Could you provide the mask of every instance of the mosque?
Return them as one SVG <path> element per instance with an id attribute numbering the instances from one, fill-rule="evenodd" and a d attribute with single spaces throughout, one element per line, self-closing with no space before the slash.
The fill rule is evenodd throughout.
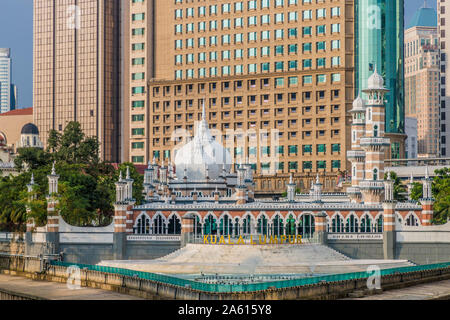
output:
<path id="1" fill-rule="evenodd" d="M 309 197 L 301 197 L 295 193 L 296 186 L 292 178 L 287 186 L 287 198 L 277 201 L 268 201 L 254 198 L 255 185 L 250 163 L 232 164 L 230 153 L 211 136 L 204 112 L 193 139 L 180 148 L 175 157 L 174 165 L 150 163 L 144 174 L 144 189 L 145 203 L 137 206 L 132 196 L 133 181 L 128 174 L 116 183 L 115 233 L 144 235 L 181 234 L 185 231 L 191 233 L 191 239 L 201 238 L 205 235 L 213 235 L 234 237 L 253 235 L 300 235 L 304 238 L 320 237 L 320 232 L 341 233 L 380 233 L 394 229 L 396 223 L 412 226 L 430 226 L 433 213 L 433 201 L 431 193 L 431 179 L 427 176 L 423 183 L 424 194 L 420 204 L 410 200 L 402 203 L 394 201 L 394 183 L 389 174 L 385 180 L 384 160 L 385 150 L 391 143 L 385 136 L 385 96 L 388 91 L 385 87 L 383 79 L 376 70 L 368 80 L 368 87 L 364 92 L 368 98 L 365 102 L 360 96 L 353 102 L 351 135 L 352 149 L 346 154 L 352 165 L 352 185 L 345 194 L 323 194 L 319 176 L 312 186 Z M 409 182 L 408 191 L 410 196 L 413 181 Z"/>

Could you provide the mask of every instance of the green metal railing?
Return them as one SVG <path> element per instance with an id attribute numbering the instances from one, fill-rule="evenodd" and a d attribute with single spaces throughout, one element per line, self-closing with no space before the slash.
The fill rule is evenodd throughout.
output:
<path id="1" fill-rule="evenodd" d="M 232 284 L 217 284 L 203 283 L 161 274 L 152 273 L 112 267 L 94 265 L 80 264 L 56 261 L 51 261 L 52 265 L 65 267 L 74 266 L 84 269 L 107 273 L 139 278 L 183 287 L 188 287 L 197 290 L 208 292 L 224 293 L 235 292 L 251 292 L 265 290 L 272 288 L 277 288 L 277 289 L 293 287 L 309 285 L 324 282 L 334 282 L 348 280 L 364 279 L 370 277 L 374 273 L 364 272 L 358 272 L 330 275 L 276 281 L 272 281 L 260 283 Z M 393 268 L 389 269 L 380 270 L 381 276 L 436 269 L 446 268 L 450 267 L 450 262 L 433 264 Z"/>

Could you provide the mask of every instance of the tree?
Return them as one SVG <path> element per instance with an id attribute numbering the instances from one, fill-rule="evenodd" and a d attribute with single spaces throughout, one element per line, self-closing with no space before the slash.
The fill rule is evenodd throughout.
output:
<path id="1" fill-rule="evenodd" d="M 99 163 L 99 145 L 97 137 L 86 137 L 81 128 L 81 125 L 77 122 L 69 122 L 66 127 L 62 135 L 54 130 L 50 131 L 50 134 L 47 151 L 52 153 L 55 160 L 62 161 L 71 164 L 86 164 L 95 165 Z"/>
<path id="2" fill-rule="evenodd" d="M 449 220 L 450 216 L 450 168 L 443 168 L 435 171 L 436 176 L 433 180 L 432 191 L 435 199 L 434 210 L 434 222 L 440 224 L 445 223 Z"/>
<path id="3" fill-rule="evenodd" d="M 26 167 L 32 170 L 38 169 L 39 167 L 46 166 L 51 163 L 52 158 L 50 154 L 42 149 L 36 148 L 19 148 L 17 151 L 18 154 L 14 160 L 15 167 L 21 170 Z"/>

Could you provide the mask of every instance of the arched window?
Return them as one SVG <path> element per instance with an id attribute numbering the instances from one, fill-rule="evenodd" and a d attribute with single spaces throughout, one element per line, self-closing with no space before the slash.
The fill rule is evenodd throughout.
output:
<path id="1" fill-rule="evenodd" d="M 174 215 L 170 218 L 168 226 L 168 234 L 181 234 L 181 226 L 180 219 L 175 215 Z"/>
<path id="2" fill-rule="evenodd" d="M 374 137 L 378 137 L 378 127 L 376 124 L 374 127 Z"/>
<path id="3" fill-rule="evenodd" d="M 381 214 L 377 220 L 376 218 L 375 228 L 375 232 L 379 233 L 383 232 L 383 217 Z"/>
<path id="4" fill-rule="evenodd" d="M 405 225 L 408 226 L 419 226 L 418 219 L 412 214 L 411 214 L 406 218 L 405 223 Z"/>
<path id="5" fill-rule="evenodd" d="M 201 231 L 202 227 L 200 220 L 200 217 L 197 215 L 195 215 L 195 219 L 194 234 L 196 236 L 201 235 Z"/>
<path id="6" fill-rule="evenodd" d="M 153 234 L 164 234 L 164 225 L 163 218 L 160 216 L 162 215 L 157 215 L 156 218 L 153 219 Z"/>
<path id="7" fill-rule="evenodd" d="M 289 215 L 288 219 L 286 221 L 286 230 L 285 234 L 288 235 L 294 235 L 296 234 L 295 225 L 295 220 L 293 216 L 291 215 Z"/>
<path id="8" fill-rule="evenodd" d="M 221 235 L 227 236 L 232 234 L 232 221 L 227 214 L 224 217 L 220 219 L 220 223 L 219 228 Z"/>
<path id="9" fill-rule="evenodd" d="M 346 223 L 345 232 L 349 233 L 353 233 L 358 232 L 358 221 L 356 217 L 352 214 L 347 218 Z"/>
<path id="10" fill-rule="evenodd" d="M 354 180 L 356 180 L 357 174 L 356 170 L 356 166 L 353 166 L 353 171 L 352 176 Z"/>
<path id="11" fill-rule="evenodd" d="M 274 235 L 278 236 L 283 235 L 283 221 L 281 217 L 278 214 L 274 217 L 273 222 L 273 235 Z"/>
<path id="12" fill-rule="evenodd" d="M 373 180 L 376 181 L 378 180 L 378 169 L 374 168 L 376 169 L 373 169 Z"/>
<path id="13" fill-rule="evenodd" d="M 268 222 L 267 218 L 263 215 L 258 219 L 257 228 L 257 232 L 262 235 L 267 235 L 268 233 Z"/>
<path id="14" fill-rule="evenodd" d="M 313 216 L 309 214 L 305 214 L 300 217 L 298 227 L 298 234 L 302 236 L 302 238 L 312 238 L 314 234 L 315 230 L 315 220 Z"/>
<path id="15" fill-rule="evenodd" d="M 251 217 L 252 216 L 248 215 L 244 218 L 243 223 L 243 234 L 251 234 Z"/>
<path id="16" fill-rule="evenodd" d="M 331 232 L 334 233 L 340 233 L 344 231 L 343 220 L 341 216 L 337 215 L 332 219 L 332 225 Z"/>
<path id="17" fill-rule="evenodd" d="M 239 236 L 240 234 L 239 218 L 235 218 L 234 229 L 234 234 L 235 236 Z"/>
<path id="18" fill-rule="evenodd" d="M 217 234 L 217 224 L 216 220 L 212 215 L 208 215 L 208 216 L 205 220 L 203 228 L 204 230 L 203 234 L 206 235 L 213 235 Z"/>
<path id="19" fill-rule="evenodd" d="M 145 215 L 141 215 L 138 219 L 135 227 L 134 228 L 134 233 L 137 234 L 149 234 L 150 232 L 150 220 L 148 216 L 144 214 Z"/>
<path id="20" fill-rule="evenodd" d="M 372 232 L 372 220 L 369 215 L 365 215 L 361 220 L 360 228 L 360 232 L 363 233 L 368 233 Z"/>

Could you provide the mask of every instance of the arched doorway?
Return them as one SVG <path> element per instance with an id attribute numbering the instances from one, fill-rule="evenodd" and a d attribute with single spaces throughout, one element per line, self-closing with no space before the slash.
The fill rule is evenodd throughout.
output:
<path id="1" fill-rule="evenodd" d="M 251 217 L 252 216 L 248 215 L 243 219 L 243 232 L 241 232 L 245 235 L 246 234 L 251 234 Z"/>
<path id="2" fill-rule="evenodd" d="M 361 220 L 360 228 L 360 232 L 363 233 L 368 233 L 372 232 L 372 220 L 369 215 L 365 215 Z"/>
<path id="3" fill-rule="evenodd" d="M 205 219 L 205 220 L 203 228 L 204 231 L 203 232 L 204 235 L 216 235 L 217 233 L 217 222 L 215 218 L 211 215 L 208 215 Z"/>
<path id="4" fill-rule="evenodd" d="M 352 214 L 347 218 L 346 223 L 345 232 L 350 233 L 354 233 L 358 232 L 358 221 L 356 217 Z"/>
<path id="5" fill-rule="evenodd" d="M 277 214 L 274 218 L 273 221 L 272 226 L 273 224 L 273 230 L 272 234 L 278 236 L 283 235 L 283 221 L 281 217 Z"/>
<path id="6" fill-rule="evenodd" d="M 340 215 L 336 215 L 332 220 L 332 225 L 331 232 L 334 233 L 342 233 L 344 230 L 343 224 L 343 220 L 341 216 Z"/>
<path id="7" fill-rule="evenodd" d="M 295 228 L 296 226 L 294 217 L 292 215 L 288 215 L 290 216 L 286 219 L 286 223 L 285 234 L 288 235 L 296 235 L 296 231 Z"/>
<path id="8" fill-rule="evenodd" d="M 312 238 L 315 232 L 315 220 L 313 215 L 309 214 L 304 214 L 300 217 L 298 227 L 298 234 L 302 236 L 302 238 Z"/>

